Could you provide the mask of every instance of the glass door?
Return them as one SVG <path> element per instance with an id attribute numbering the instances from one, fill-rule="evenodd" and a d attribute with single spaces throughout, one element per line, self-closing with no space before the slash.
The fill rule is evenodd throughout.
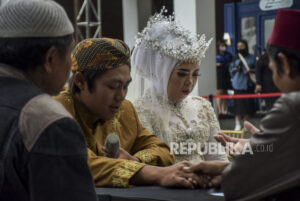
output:
<path id="1" fill-rule="evenodd" d="M 275 22 L 275 16 L 269 15 L 271 16 L 262 16 L 260 21 L 262 28 L 263 31 L 261 33 L 261 39 L 260 46 L 261 44 L 261 49 L 265 49 L 267 48 L 267 44 L 274 26 Z"/>
<path id="2" fill-rule="evenodd" d="M 249 53 L 254 54 L 256 54 L 257 41 L 257 37 L 256 30 L 257 32 L 256 25 L 256 17 L 252 16 L 250 17 L 245 17 L 241 18 L 241 24 L 240 29 L 241 35 L 241 39 L 246 40 L 248 43 L 249 49 Z"/>
<path id="3" fill-rule="evenodd" d="M 278 9 L 270 10 L 262 10 L 259 6 L 259 0 L 254 0 L 250 2 L 230 3 L 224 5 L 224 32 L 230 36 L 232 44 L 227 48 L 232 54 L 236 55 L 236 45 L 237 41 L 243 39 L 247 41 L 249 45 L 249 53 L 256 55 L 260 55 L 263 49 L 265 49 L 274 25 L 276 16 Z M 291 9 L 300 9 L 300 0 L 294 0 Z"/>

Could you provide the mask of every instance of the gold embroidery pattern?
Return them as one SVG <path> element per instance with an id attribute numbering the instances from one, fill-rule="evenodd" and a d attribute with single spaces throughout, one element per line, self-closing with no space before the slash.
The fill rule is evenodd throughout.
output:
<path id="1" fill-rule="evenodd" d="M 120 123 L 119 120 L 124 111 L 122 110 L 120 110 L 116 115 L 114 119 L 112 121 L 112 131 L 116 133 L 117 135 L 118 133 L 118 131 L 120 127 Z"/>
<path id="2" fill-rule="evenodd" d="M 71 104 L 73 104 L 73 100 L 71 96 L 67 95 L 63 98 L 65 98 L 65 101 Z"/>
<path id="3" fill-rule="evenodd" d="M 152 154 L 148 153 L 146 152 L 148 151 L 139 151 L 141 152 L 137 152 L 134 156 L 140 159 L 143 163 L 151 165 L 157 165 L 157 157 L 154 157 Z"/>
<path id="4" fill-rule="evenodd" d="M 145 165 L 134 161 L 124 161 L 121 166 L 114 171 L 112 179 L 112 185 L 115 187 L 128 187 L 133 186 L 129 184 L 129 182 L 130 178 L 141 168 Z"/>
<path id="5" fill-rule="evenodd" d="M 116 187 L 129 187 L 129 184 L 125 181 L 123 180 L 125 179 L 119 178 L 113 178 L 112 181 L 113 186 Z"/>

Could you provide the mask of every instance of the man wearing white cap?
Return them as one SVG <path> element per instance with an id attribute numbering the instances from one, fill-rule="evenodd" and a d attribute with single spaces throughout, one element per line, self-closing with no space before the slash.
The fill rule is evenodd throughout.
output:
<path id="1" fill-rule="evenodd" d="M 86 144 L 83 134 L 76 122 L 61 104 L 52 99 L 50 95 L 55 95 L 61 90 L 69 74 L 71 66 L 71 52 L 74 44 L 72 35 L 74 30 L 63 8 L 52 0 L 11 0 L 0 8 L 0 130 L 0 200 L 8 200 L 12 201 L 19 200 L 35 200 L 40 201 L 57 200 L 97 200 L 92 177 L 87 162 Z"/>

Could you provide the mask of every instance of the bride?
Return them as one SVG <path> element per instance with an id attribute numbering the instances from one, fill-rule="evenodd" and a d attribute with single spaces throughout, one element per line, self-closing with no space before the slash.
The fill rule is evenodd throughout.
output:
<path id="1" fill-rule="evenodd" d="M 153 16 L 149 19 L 148 24 L 141 33 L 138 34 L 134 50 L 133 50 L 131 63 L 133 72 L 144 78 L 148 82 L 144 84 L 149 86 L 144 95 L 134 102 L 139 118 L 144 126 L 159 137 L 163 141 L 169 144 L 172 152 L 176 155 L 176 162 L 187 160 L 191 162 L 196 163 L 206 160 L 211 160 L 228 161 L 224 149 L 220 147 L 212 153 L 212 149 L 213 145 L 218 146 L 213 136 L 220 130 L 219 124 L 212 107 L 209 101 L 198 96 L 189 95 L 192 91 L 200 74 L 199 71 L 199 66 L 211 41 L 205 42 L 205 36 L 193 35 L 174 20 L 174 16 L 164 17 L 162 12 Z"/>

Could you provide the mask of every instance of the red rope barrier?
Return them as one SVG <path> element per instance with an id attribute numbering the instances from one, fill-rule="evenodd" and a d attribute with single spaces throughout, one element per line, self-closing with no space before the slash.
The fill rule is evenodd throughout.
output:
<path id="1" fill-rule="evenodd" d="M 264 98 L 279 97 L 283 94 L 281 93 L 260 93 L 256 94 L 245 94 L 229 95 L 213 95 L 213 98 L 230 99 L 236 99 L 253 98 Z M 207 98 L 208 100 L 209 96 L 203 96 L 203 98 Z"/>

